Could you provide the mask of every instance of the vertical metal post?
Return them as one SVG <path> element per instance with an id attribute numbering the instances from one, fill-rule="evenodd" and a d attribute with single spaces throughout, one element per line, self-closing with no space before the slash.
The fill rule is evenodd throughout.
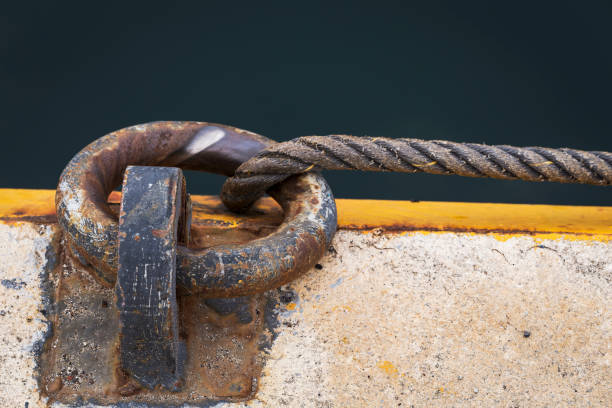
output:
<path id="1" fill-rule="evenodd" d="M 188 237 L 188 218 L 181 221 L 182 232 L 178 230 L 181 213 L 185 216 L 187 203 L 184 188 L 184 178 L 180 169 L 176 168 L 129 166 L 125 172 L 119 222 L 119 266 L 116 287 L 117 304 L 120 316 L 120 361 L 122 369 L 141 384 L 151 389 L 159 385 L 169 390 L 179 390 L 182 381 L 184 355 L 178 333 L 178 307 L 176 299 L 176 257 L 177 239 Z"/>

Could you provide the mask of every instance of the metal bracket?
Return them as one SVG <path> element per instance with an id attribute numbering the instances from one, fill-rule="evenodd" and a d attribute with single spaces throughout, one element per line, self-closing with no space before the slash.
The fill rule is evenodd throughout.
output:
<path id="1" fill-rule="evenodd" d="M 102 404 L 133 402 L 142 403 L 203 404 L 220 399 L 238 401 L 251 397 L 256 390 L 265 352 L 272 335 L 274 313 L 267 309 L 277 303 L 267 294 L 222 299 L 212 298 L 206 293 L 177 292 L 178 248 L 191 246 L 191 206 L 182 172 L 179 168 L 128 166 L 125 172 L 120 207 L 112 206 L 112 212 L 118 215 L 117 232 L 117 278 L 113 289 L 105 287 L 91 277 L 91 271 L 85 260 L 69 255 L 75 250 L 68 239 L 65 261 L 51 275 L 55 307 L 49 318 L 53 321 L 53 333 L 47 343 L 41 362 L 42 383 L 51 401 L 73 404 L 85 400 Z M 236 235 L 216 238 L 218 243 L 236 242 Z M 201 233 L 196 229 L 194 239 L 201 242 Z M 254 238 L 249 234 L 245 241 Z"/>
<path id="2" fill-rule="evenodd" d="M 181 170 L 177 168 L 131 166 L 126 169 L 123 184 L 123 192 L 120 210 L 118 239 L 119 247 L 119 265 L 116 292 L 120 323 L 120 361 L 123 371 L 151 390 L 158 385 L 172 391 L 179 390 L 183 378 L 185 353 L 178 334 L 178 308 L 176 296 L 176 255 L 179 220 L 185 199 L 185 182 Z M 182 223 L 183 228 L 188 227 L 188 223 Z"/>
<path id="3" fill-rule="evenodd" d="M 136 402 L 199 403 L 222 398 L 241 400 L 254 395 L 263 363 L 262 354 L 272 338 L 274 294 L 264 292 L 288 283 L 315 265 L 330 243 L 336 228 L 336 208 L 332 193 L 320 173 L 307 173 L 289 178 L 268 191 L 283 209 L 284 220 L 272 233 L 258 232 L 247 239 L 190 239 L 190 206 L 182 173 L 178 168 L 141 166 L 170 166 L 216 172 L 231 175 L 239 164 L 274 142 L 259 135 L 227 126 L 195 122 L 157 122 L 123 129 L 105 136 L 92 143 L 73 158 L 61 176 L 56 197 L 57 215 L 70 251 L 54 278 L 57 307 L 50 339 L 42 363 L 43 381 L 52 400 L 70 404 L 83 399 L 103 403 Z M 106 199 L 123 178 L 123 194 L 119 213 Z"/>

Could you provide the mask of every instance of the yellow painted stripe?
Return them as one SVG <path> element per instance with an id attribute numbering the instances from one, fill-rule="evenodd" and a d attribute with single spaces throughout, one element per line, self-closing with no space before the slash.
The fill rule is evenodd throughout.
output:
<path id="1" fill-rule="evenodd" d="M 55 203 L 54 205 L 55 190 L 9 189 L 0 189 L 0 218 L 34 217 L 50 216 L 55 214 Z"/>
<path id="2" fill-rule="evenodd" d="M 495 234 L 501 238 L 511 235 L 535 235 L 543 238 L 566 237 L 578 239 L 612 240 L 612 207 L 505 204 L 446 202 L 420 202 L 376 200 L 337 199 L 339 228 L 345 229 L 368 230 L 379 228 L 397 231 L 451 231 Z M 258 211 L 245 215 L 235 215 L 227 212 L 216 196 L 193 196 L 194 210 L 194 222 L 214 222 L 222 228 L 235 228 L 247 222 L 275 223 L 280 221 L 281 215 L 279 207 L 270 199 L 261 199 L 257 206 Z M 54 213 L 54 190 L 0 189 L 0 218 L 6 221 L 17 221 L 24 218 L 37 217 L 52 217 Z M 113 194 L 110 201 L 118 203 L 119 195 Z"/>
<path id="3" fill-rule="evenodd" d="M 492 233 L 501 238 L 511 235 L 524 234 L 535 235 L 541 238 L 553 238 L 562 237 L 583 239 L 612 240 L 612 207 L 509 204 L 449 202 L 423 202 L 360 200 L 338 200 L 339 224 L 346 229 L 370 229 L 378 227 L 401 231 L 456 231 L 480 233 Z"/>
<path id="4" fill-rule="evenodd" d="M 504 231 L 534 231 L 612 234 L 612 207 L 507 204 L 448 202 L 419 202 L 364 200 L 338 200 L 338 201 L 340 224 L 347 228 L 379 225 L 391 228 L 405 229 L 408 225 L 412 229 L 462 229 Z"/>

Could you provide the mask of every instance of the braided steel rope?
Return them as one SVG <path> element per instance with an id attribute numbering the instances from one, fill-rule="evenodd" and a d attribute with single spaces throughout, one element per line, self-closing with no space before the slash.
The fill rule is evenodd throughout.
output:
<path id="1" fill-rule="evenodd" d="M 234 211 L 245 210 L 269 188 L 293 175 L 310 171 L 329 170 L 352 170 L 442 174 L 501 179 L 511 179 L 604 185 L 612 185 L 612 153 L 600 151 L 585 151 L 566 148 L 518 147 L 503 145 L 491 146 L 482 144 L 460 143 L 439 140 L 401 139 L 339 135 L 302 137 L 270 146 L 242 164 L 224 184 L 221 197 L 225 204 Z"/>

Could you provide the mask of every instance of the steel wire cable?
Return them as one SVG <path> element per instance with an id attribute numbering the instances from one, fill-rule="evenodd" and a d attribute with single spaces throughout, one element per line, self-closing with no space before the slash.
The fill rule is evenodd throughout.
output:
<path id="1" fill-rule="evenodd" d="M 359 137 L 345 135 L 307 136 L 270 146 L 239 166 L 234 175 L 225 182 L 221 195 L 222 201 L 233 211 L 244 211 L 269 188 L 293 175 L 310 171 L 331 170 L 351 170 L 441 174 L 500 179 L 589 184 L 607 186 L 612 185 L 612 153 L 600 151 L 585 151 L 567 148 L 521 147 L 454 142 L 438 140 L 424 140 L 407 138 L 395 139 L 376 137 Z"/>

